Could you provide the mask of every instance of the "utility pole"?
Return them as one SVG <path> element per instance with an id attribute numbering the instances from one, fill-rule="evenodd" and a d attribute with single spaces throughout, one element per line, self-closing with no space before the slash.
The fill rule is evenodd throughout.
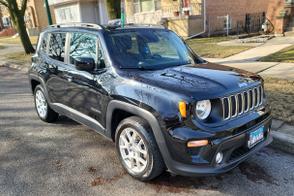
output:
<path id="1" fill-rule="evenodd" d="M 48 21 L 48 25 L 52 25 L 53 24 L 51 14 L 50 7 L 48 1 L 49 0 L 44 0 L 44 5 L 46 9 Z"/>
<path id="2" fill-rule="evenodd" d="M 227 36 L 229 36 L 229 31 L 230 21 L 230 17 L 228 14 L 226 17 L 226 26 Z"/>
<path id="3" fill-rule="evenodd" d="M 125 24 L 125 4 L 124 0 L 121 0 L 121 27 L 124 28 Z"/>

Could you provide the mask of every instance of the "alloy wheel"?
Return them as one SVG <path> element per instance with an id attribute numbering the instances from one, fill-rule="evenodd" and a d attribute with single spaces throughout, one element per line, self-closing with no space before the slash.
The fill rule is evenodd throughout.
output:
<path id="1" fill-rule="evenodd" d="M 148 164 L 148 150 L 144 141 L 142 138 L 135 129 L 131 128 L 125 128 L 121 133 L 119 139 L 119 147 L 121 156 L 124 163 L 129 171 L 134 174 L 137 174 L 142 172 L 147 168 Z"/>

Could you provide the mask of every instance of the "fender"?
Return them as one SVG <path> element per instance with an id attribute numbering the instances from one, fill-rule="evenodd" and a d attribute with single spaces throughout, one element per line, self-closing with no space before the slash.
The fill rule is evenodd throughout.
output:
<path id="1" fill-rule="evenodd" d="M 152 113 L 144 109 L 134 105 L 124 102 L 116 100 L 113 100 L 108 104 L 106 118 L 106 123 L 107 137 L 111 137 L 111 130 L 112 115 L 115 109 L 120 109 L 133 114 L 142 118 L 146 120 L 150 126 L 153 132 L 156 141 L 167 168 L 172 172 L 173 170 L 174 165 L 178 165 L 176 161 L 172 160 L 171 156 L 168 150 L 166 142 L 158 121 Z"/>
<path id="2" fill-rule="evenodd" d="M 40 83 L 42 86 L 45 92 L 44 91 L 47 101 L 48 99 L 49 104 L 51 104 L 51 101 L 49 96 L 48 93 L 45 80 L 41 77 L 37 75 L 30 73 L 29 72 L 29 77 L 30 81 L 30 83 L 32 79 L 37 81 L 40 82 Z M 34 93 L 33 90 L 34 89 L 31 89 L 33 93 Z"/>

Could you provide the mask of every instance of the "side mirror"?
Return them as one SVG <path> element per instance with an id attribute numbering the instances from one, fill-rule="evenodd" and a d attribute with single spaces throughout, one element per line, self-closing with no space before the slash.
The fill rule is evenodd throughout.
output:
<path id="1" fill-rule="evenodd" d="M 79 70 L 84 71 L 93 71 L 95 67 L 95 60 L 93 58 L 89 57 L 78 57 L 73 59 L 75 67 Z"/>

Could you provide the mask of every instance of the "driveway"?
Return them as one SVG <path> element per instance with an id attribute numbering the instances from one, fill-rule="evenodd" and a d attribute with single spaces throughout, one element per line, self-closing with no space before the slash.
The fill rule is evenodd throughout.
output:
<path id="1" fill-rule="evenodd" d="M 173 195 L 179 193 L 183 195 L 282 195 L 294 195 L 294 157 L 269 148 L 263 150 L 232 171 L 228 173 L 214 177 L 205 177 L 193 178 L 174 176 L 165 173 L 153 182 L 145 183 L 134 180 L 124 172 L 117 158 L 113 143 L 84 126 L 78 124 L 63 116 L 56 124 L 48 124 L 39 120 L 34 110 L 33 102 L 26 74 L 3 66 L 0 70 L 0 195 L 155 195 L 159 194 L 166 195 Z"/>

